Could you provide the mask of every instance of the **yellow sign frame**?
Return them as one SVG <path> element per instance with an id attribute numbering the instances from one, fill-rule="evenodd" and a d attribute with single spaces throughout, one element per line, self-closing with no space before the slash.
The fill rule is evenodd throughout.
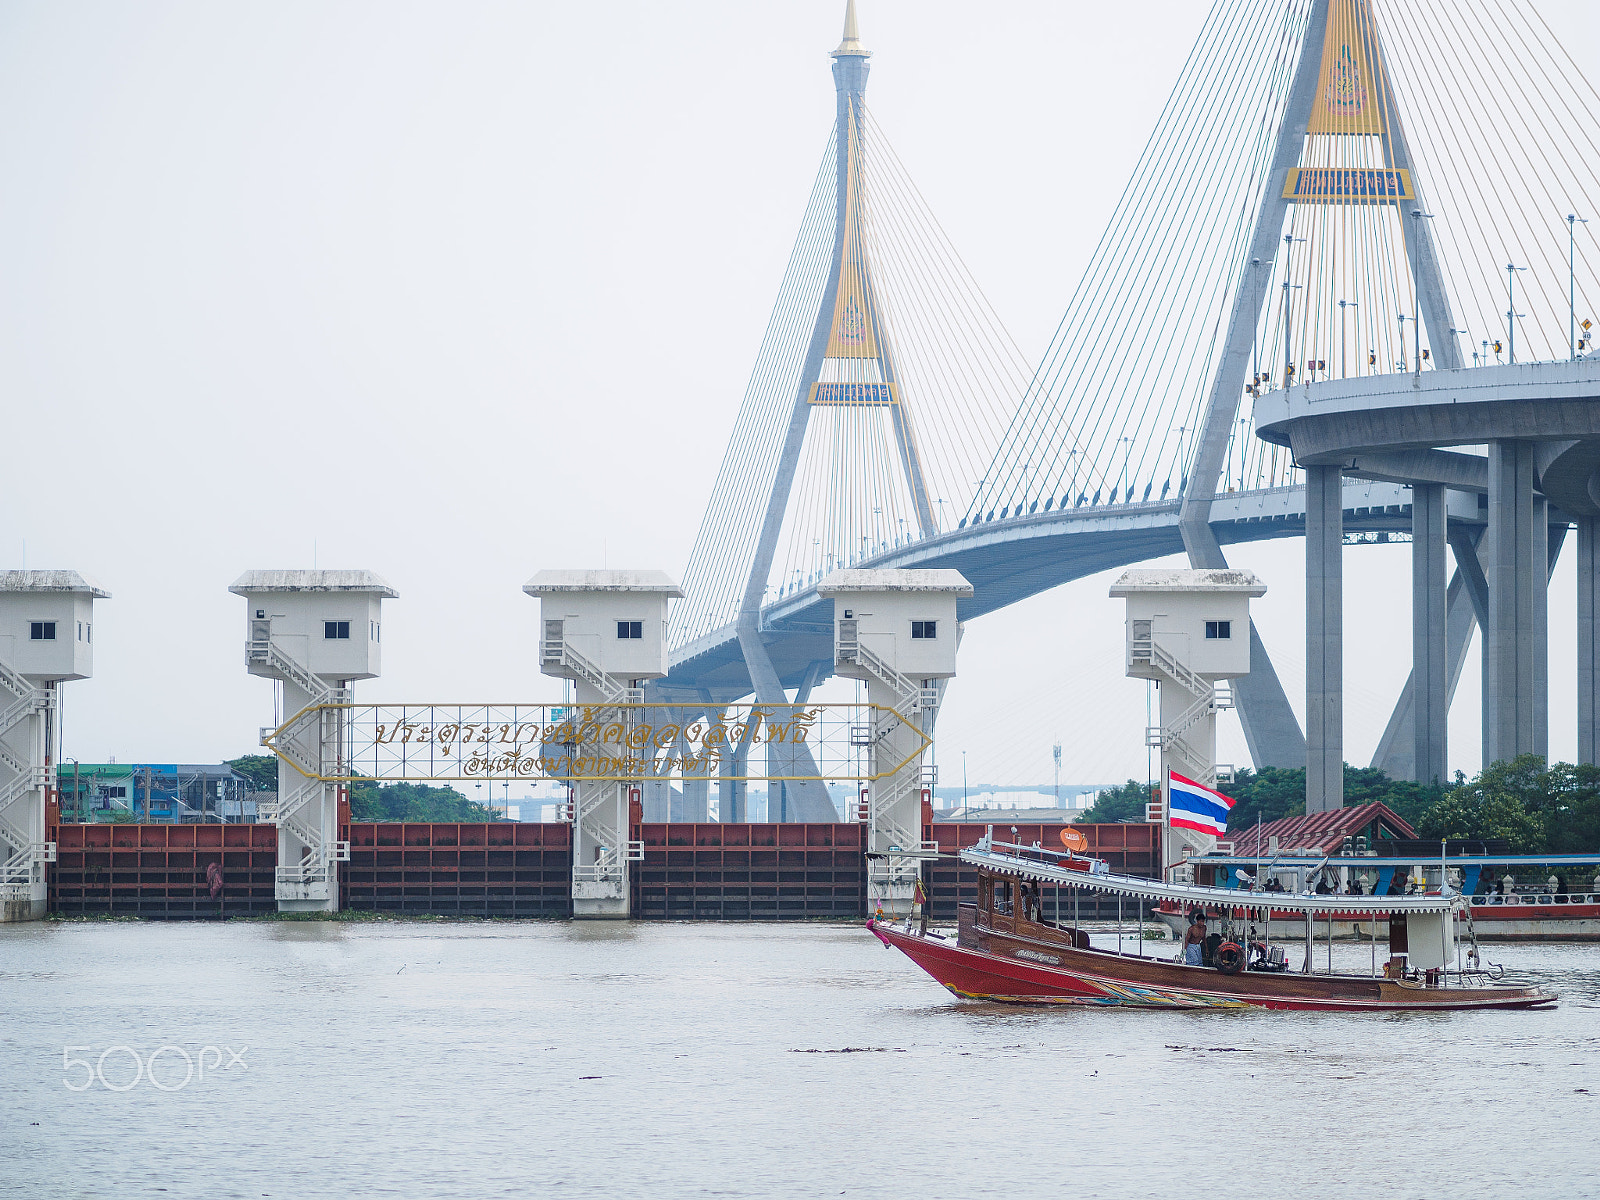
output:
<path id="1" fill-rule="evenodd" d="M 641 719 L 654 710 L 686 711 L 683 704 L 556 705 L 552 704 L 320 704 L 305 707 L 262 738 L 260 743 L 306 779 L 332 784 L 402 782 L 639 781 L 681 778 L 734 782 L 819 780 L 869 783 L 898 773 L 929 749 L 933 742 L 914 720 L 891 708 L 868 704 L 765 705 L 742 703 L 715 706 L 721 717 L 681 724 Z M 738 746 L 805 745 L 823 759 L 814 775 L 720 774 L 724 757 Z M 341 760 L 332 771 L 313 773 L 284 748 L 310 725 L 320 734 L 323 713 L 343 712 Z M 916 746 L 898 761 L 871 772 L 855 731 L 865 728 L 879 741 L 887 718 L 916 734 Z M 699 747 L 687 755 L 672 755 L 677 746 Z M 842 769 L 859 757 L 863 769 Z M 560 753 L 537 753 L 547 747 L 560 747 Z M 372 718 L 391 713 L 396 715 L 380 722 Z M 370 756 L 373 770 L 361 770 Z"/>

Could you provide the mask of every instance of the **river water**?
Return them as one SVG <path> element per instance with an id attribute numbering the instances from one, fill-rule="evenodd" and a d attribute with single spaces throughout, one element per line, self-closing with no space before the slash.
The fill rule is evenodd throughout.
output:
<path id="1" fill-rule="evenodd" d="M 1568 1197 L 1600 1195 L 1600 946 L 1490 947 L 1487 957 L 1554 984 L 1564 998 L 1554 1012 L 1378 1015 L 1033 1010 L 958 1001 L 856 925 L 365 922 L 45 923 L 0 927 L 0 1195 L 30 1197 L 545 1197 L 630 1196 L 1077 1197 Z M 1368 950 L 1341 945 L 1335 959 L 1365 970 Z"/>

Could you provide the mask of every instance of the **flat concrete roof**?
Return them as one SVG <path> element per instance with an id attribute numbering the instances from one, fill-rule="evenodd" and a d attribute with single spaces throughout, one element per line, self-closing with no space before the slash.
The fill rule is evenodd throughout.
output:
<path id="1" fill-rule="evenodd" d="M 664 594 L 673 598 L 681 598 L 686 594 L 666 573 L 658 570 L 603 570 L 547 570 L 539 572 L 522 588 L 525 593 L 535 596 L 595 592 L 640 593 Z"/>
<path id="2" fill-rule="evenodd" d="M 255 570 L 246 572 L 228 588 L 230 592 L 240 596 L 267 592 L 306 593 L 358 592 L 374 593 L 387 598 L 397 598 L 398 594 L 387 582 L 375 573 L 367 570 Z"/>
<path id="3" fill-rule="evenodd" d="M 824 597 L 863 593 L 941 593 L 970 598 L 974 593 L 973 585 L 957 569 L 843 569 L 831 572 L 817 584 L 817 594 Z"/>
<path id="4" fill-rule="evenodd" d="M 1109 594 L 1114 598 L 1122 598 L 1133 594 L 1182 592 L 1203 593 L 1240 593 L 1255 597 L 1263 596 L 1267 588 L 1252 571 L 1228 569 L 1220 570 L 1138 569 L 1124 572 L 1111 587 Z"/>
<path id="5" fill-rule="evenodd" d="M 96 598 L 110 598 L 111 594 L 77 572 L 70 570 L 0 570 L 0 593 L 67 593 L 86 594 Z"/>

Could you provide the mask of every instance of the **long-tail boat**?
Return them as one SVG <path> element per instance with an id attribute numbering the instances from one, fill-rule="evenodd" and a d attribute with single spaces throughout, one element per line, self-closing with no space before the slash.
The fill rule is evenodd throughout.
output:
<path id="1" fill-rule="evenodd" d="M 871 919 L 867 927 L 888 947 L 898 948 L 955 995 L 971 999 L 1033 1005 L 1132 1006 L 1146 1008 L 1252 1008 L 1324 1010 L 1527 1009 L 1554 1005 L 1558 995 L 1543 986 L 1503 982 L 1501 970 L 1482 963 L 1475 941 L 1457 939 L 1456 923 L 1464 901 L 1446 888 L 1435 894 L 1361 897 L 1276 892 L 1268 894 L 1111 874 L 1103 862 L 1041 849 L 993 842 L 992 831 L 959 858 L 978 869 L 978 902 L 960 904 L 955 938 L 931 932 L 925 915 L 919 927 Z M 1081 926 L 1046 919 L 1043 886 L 1068 887 L 1150 901 L 1170 901 L 1206 915 L 1221 928 L 1207 938 L 1199 966 L 1155 955 L 1094 948 Z M 1353 913 L 1389 924 L 1388 956 L 1379 974 L 1375 939 L 1370 976 L 1318 971 L 1312 931 L 1319 917 Z M 1299 971 L 1289 970 L 1288 948 L 1254 932 L 1276 910 L 1306 914 L 1305 962 Z"/>

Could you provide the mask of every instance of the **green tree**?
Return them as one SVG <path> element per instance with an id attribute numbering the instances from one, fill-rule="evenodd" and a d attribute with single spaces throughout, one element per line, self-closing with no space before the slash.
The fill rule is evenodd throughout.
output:
<path id="1" fill-rule="evenodd" d="M 469 800 L 455 789 L 415 783 L 378 784 L 374 783 L 357 783 L 350 789 L 351 820 L 365 822 L 485 822 L 502 820 L 501 816 L 484 805 Z"/>
<path id="2" fill-rule="evenodd" d="M 1346 806 L 1377 802 L 1383 803 L 1415 827 L 1419 819 L 1449 793 L 1451 786 L 1392 779 L 1379 768 L 1344 766 L 1344 790 Z"/>
<path id="3" fill-rule="evenodd" d="M 1470 781 L 1461 780 L 1450 798 L 1451 806 L 1434 821 L 1418 827 L 1427 836 L 1508 837 L 1514 850 L 1530 853 L 1584 853 L 1600 848 L 1600 768 L 1590 764 L 1548 763 L 1536 755 L 1525 755 L 1492 764 Z"/>
<path id="4" fill-rule="evenodd" d="M 1541 811 L 1544 818 L 1547 841 L 1546 850 L 1552 853 L 1591 853 L 1600 848 L 1600 765 L 1555 763 L 1545 772 L 1544 801 Z"/>
<path id="5" fill-rule="evenodd" d="M 263 791 L 275 791 L 277 787 L 277 767 L 278 759 L 272 755 L 247 755 L 231 760 L 225 760 L 225 765 L 242 775 L 249 781 L 252 790 Z"/>
<path id="6" fill-rule="evenodd" d="M 1264 767 L 1257 771 L 1244 769 L 1237 772 L 1234 782 L 1221 789 L 1236 800 L 1228 819 L 1228 831 L 1237 832 L 1255 827 L 1258 817 L 1263 824 L 1286 817 L 1302 815 L 1305 810 L 1305 769 Z"/>
<path id="7" fill-rule="evenodd" d="M 1528 812 L 1519 798 L 1506 792 L 1486 791 L 1467 783 L 1425 812 L 1418 825 L 1419 836 L 1430 839 L 1506 839 L 1511 853 L 1538 853 L 1544 849 L 1545 835 L 1541 815 Z"/>
<path id="8" fill-rule="evenodd" d="M 1150 798 L 1150 790 L 1147 784 L 1130 778 L 1126 783 L 1103 790 L 1099 793 L 1094 804 L 1075 819 L 1079 823 L 1117 823 L 1129 821 L 1141 821 L 1145 819 Z"/>

